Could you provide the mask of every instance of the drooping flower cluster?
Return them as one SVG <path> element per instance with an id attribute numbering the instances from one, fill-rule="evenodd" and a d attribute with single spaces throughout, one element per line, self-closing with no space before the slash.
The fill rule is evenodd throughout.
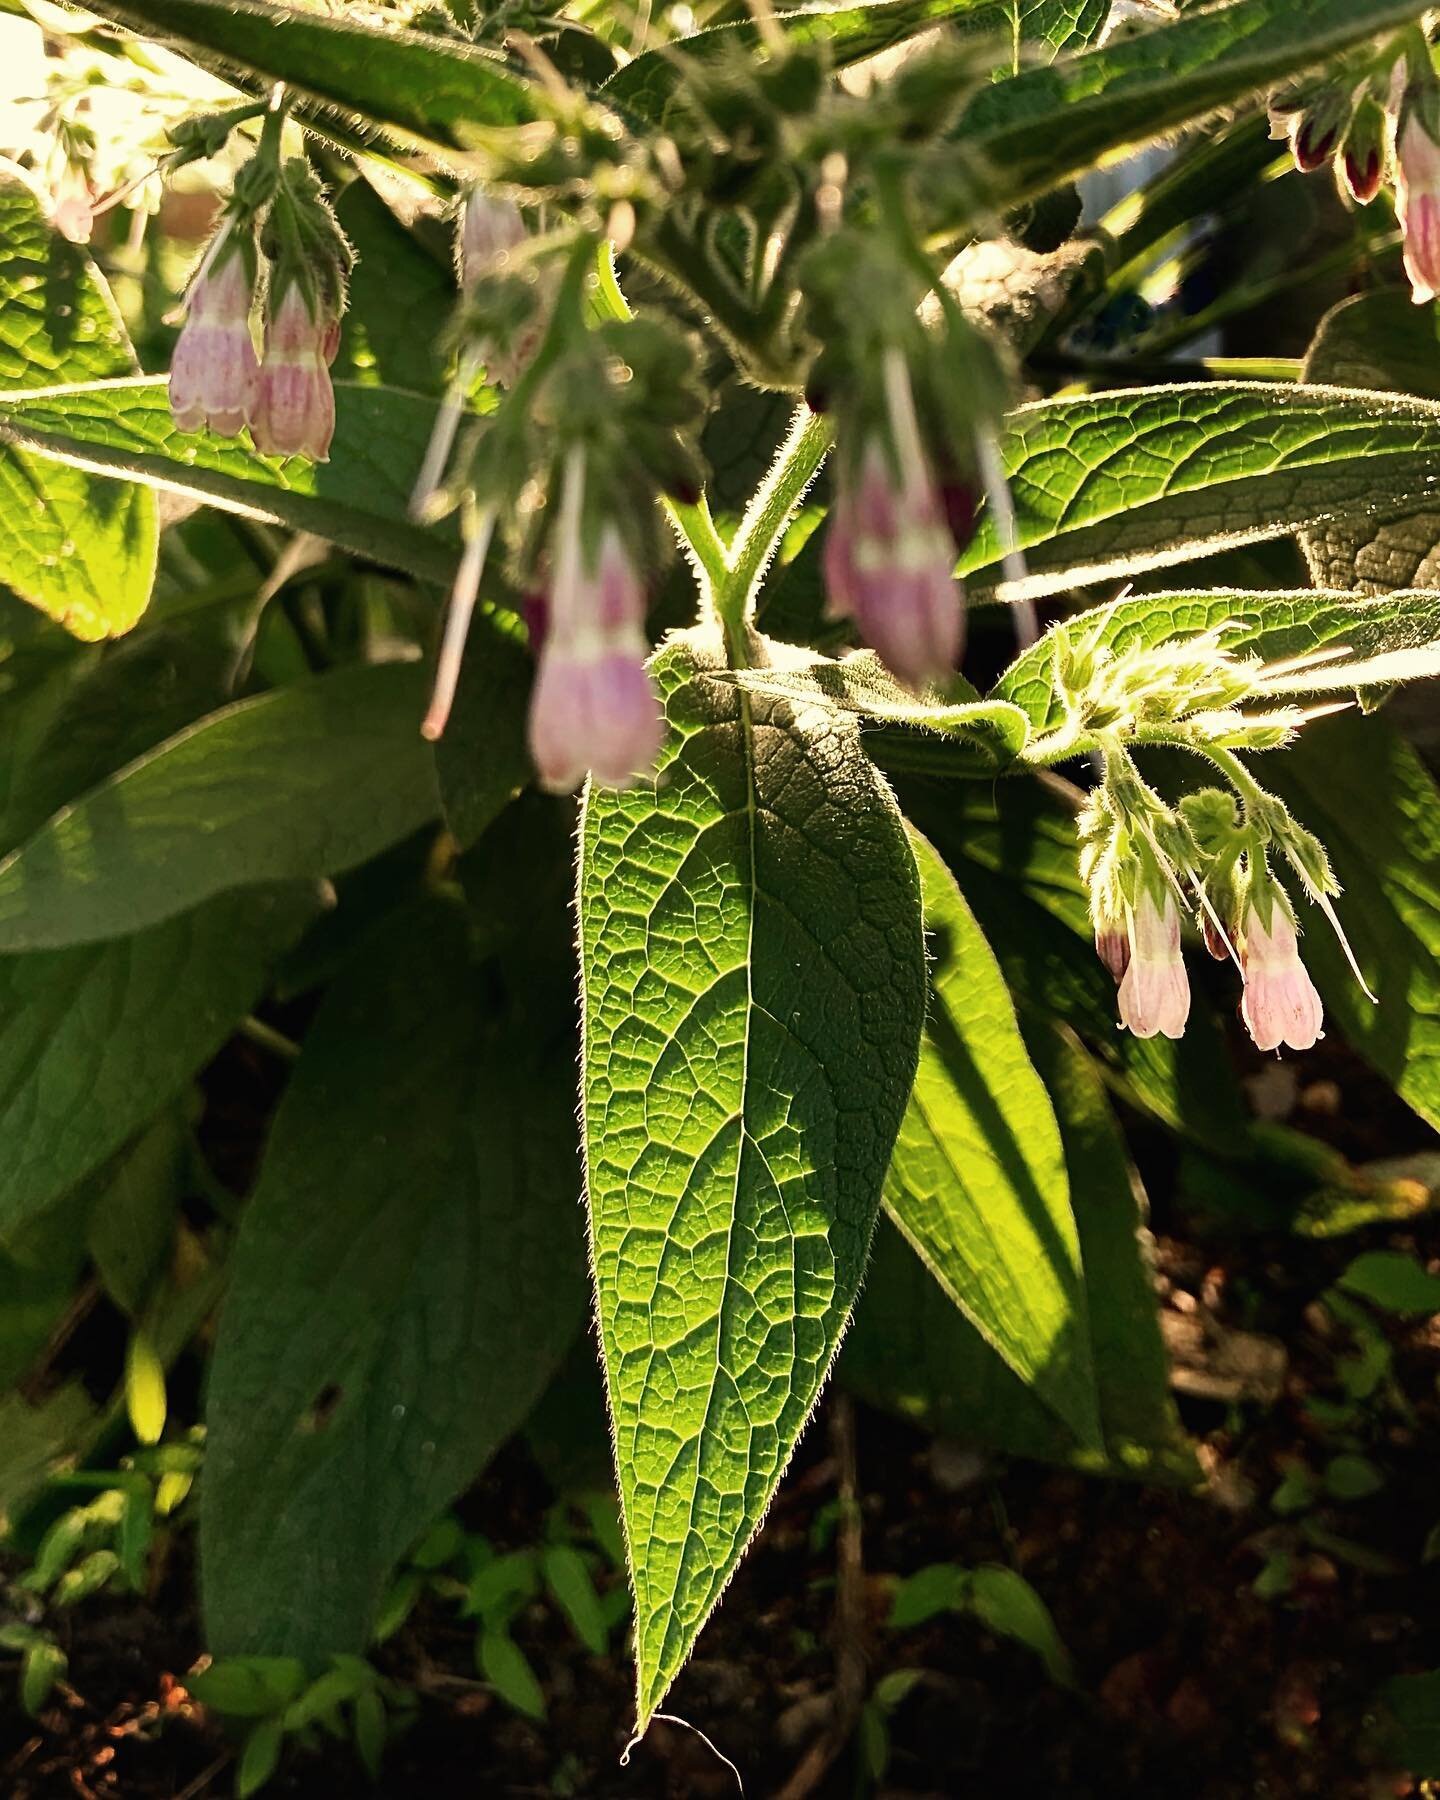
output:
<path id="1" fill-rule="evenodd" d="M 247 429 L 262 453 L 327 460 L 335 426 L 335 401 L 330 369 L 338 350 L 351 252 L 307 165 L 298 158 L 284 167 L 259 207 L 247 194 L 237 193 L 185 296 L 185 318 L 171 363 L 170 400 L 177 424 L 186 431 L 207 428 L 226 437 Z M 262 354 L 256 355 L 253 318 L 260 313 Z"/>
<path id="2" fill-rule="evenodd" d="M 1424 40 L 1409 43 L 1405 54 L 1392 61 L 1385 57 L 1361 79 L 1298 88 L 1270 98 L 1271 135 L 1288 140 L 1296 166 L 1305 173 L 1333 164 L 1339 186 L 1359 205 L 1369 205 L 1393 176 L 1397 213 L 1404 237 L 1405 266 L 1417 305 L 1440 294 L 1440 85 Z"/>

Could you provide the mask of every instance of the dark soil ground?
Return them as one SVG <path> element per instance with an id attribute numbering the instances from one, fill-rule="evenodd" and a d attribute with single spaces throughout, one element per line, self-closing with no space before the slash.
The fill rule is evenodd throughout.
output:
<path id="1" fill-rule="evenodd" d="M 1375 1695 L 1390 1676 L 1440 1667 L 1440 1564 L 1423 1560 L 1440 1512 L 1440 1320 L 1394 1330 L 1394 1385 L 1346 1429 L 1386 1477 L 1375 1495 L 1282 1518 L 1270 1501 L 1288 1469 L 1321 1468 L 1340 1442 L 1306 1407 L 1337 1393 L 1335 1362 L 1347 1344 L 1317 1297 L 1361 1248 L 1395 1247 L 1440 1260 L 1440 1223 L 1431 1218 L 1329 1241 L 1222 1231 L 1176 1207 L 1168 1165 L 1145 1169 L 1154 1199 L 1161 1297 L 1177 1347 L 1200 1318 L 1210 1339 L 1285 1354 L 1267 1393 L 1180 1397 L 1207 1479 L 1197 1493 L 1152 1490 L 982 1457 L 843 1400 L 822 1406 L 760 1536 L 667 1704 L 734 1760 L 752 1797 L 1013 1796 L 1369 1799 L 1431 1792 L 1400 1770 Z M 620 1633 L 611 1659 L 587 1655 L 553 1610 L 536 1606 L 515 1629 L 545 1685 L 548 1719 L 540 1726 L 507 1709 L 475 1675 L 473 1629 L 437 1600 L 427 1600 L 378 1654 L 381 1667 L 418 1696 L 413 1726 L 386 1752 L 382 1796 L 722 1796 L 736 1791 L 734 1778 L 698 1735 L 660 1723 L 621 1768 L 633 1705 Z M 234 1791 L 235 1745 L 184 1686 L 201 1650 L 189 1536 L 177 1537 L 146 1601 L 97 1598 L 62 1616 L 70 1671 L 38 1722 L 21 1713 L 7 1673 L 0 1717 L 0 1797 L 123 1796 L 130 1800 L 197 1800 Z M 1048 1603 L 1076 1668 L 1074 1688 L 1054 1686 L 1031 1654 L 958 1616 L 899 1632 L 885 1625 L 895 1580 L 934 1562 L 1006 1562 L 1022 1571 Z M 1359 1160 L 1433 1147 L 1433 1139 L 1331 1041 L 1266 1102 Z M 553 1493 L 530 1449 L 512 1445 L 459 1507 L 463 1523 L 503 1546 L 534 1544 Z M 894 1670 L 919 1672 L 888 1718 L 889 1757 L 878 1783 L 862 1772 L 852 1706 L 832 1754 L 820 1753 L 835 1700 L 864 1659 L 864 1692 Z M 347 1745 L 288 1757 L 267 1795 L 343 1800 L 375 1793 Z M 863 1571 L 837 1594 L 837 1442 L 855 1454 Z M 1255 1582 L 1287 1558 L 1290 1591 L 1263 1598 Z M 858 1623 L 836 1637 L 837 1606 Z"/>

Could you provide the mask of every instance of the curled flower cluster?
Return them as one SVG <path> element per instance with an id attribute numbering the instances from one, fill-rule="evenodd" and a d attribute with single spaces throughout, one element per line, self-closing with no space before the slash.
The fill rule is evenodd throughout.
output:
<path id="1" fill-rule="evenodd" d="M 256 448 L 267 454 L 327 460 L 335 426 L 335 401 L 330 369 L 337 353 L 351 253 L 306 164 L 288 164 L 261 221 L 254 203 L 237 195 L 185 295 L 185 317 L 172 359 L 169 396 L 177 425 L 186 430 L 208 429 L 228 437 L 248 429 Z M 253 318 L 260 313 L 261 353 L 256 353 Z"/>
<path id="2" fill-rule="evenodd" d="M 1336 82 L 1271 97 L 1271 135 L 1288 141 L 1297 169 L 1310 173 L 1333 163 L 1340 188 L 1359 205 L 1369 205 L 1393 176 L 1397 213 L 1403 234 L 1405 265 L 1416 304 L 1427 302 L 1440 293 L 1440 87 L 1426 46 L 1421 45 L 1392 63 L 1386 61 L 1357 85 Z"/>

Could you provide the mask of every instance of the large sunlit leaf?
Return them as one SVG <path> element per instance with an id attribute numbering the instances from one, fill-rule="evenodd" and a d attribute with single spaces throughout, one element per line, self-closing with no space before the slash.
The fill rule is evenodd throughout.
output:
<path id="1" fill-rule="evenodd" d="M 161 1111 L 188 1079 L 210 1058 L 263 991 L 274 963 L 317 909 L 317 894 L 310 886 L 248 888 L 216 899 L 133 936 L 57 951 L 0 956 L 0 1140 L 8 1147 L 0 1168 L 0 1235 L 33 1217 L 102 1163 Z"/>
<path id="2" fill-rule="evenodd" d="M 956 226 L 986 207 L 1009 208 L 1125 150 L 1138 147 L 1183 124 L 1420 17 L 1425 9 L 1410 0 L 1232 0 L 1232 4 L 1208 6 L 1145 32 L 1121 35 L 1105 48 L 1058 60 L 1051 68 L 1024 70 L 1010 80 L 981 89 L 963 110 L 953 134 L 975 160 L 957 191 Z"/>
<path id="3" fill-rule="evenodd" d="M 1321 585 L 1378 594 L 1401 588 L 1440 588 L 1440 512 L 1431 487 L 1410 486 L 1374 493 L 1369 506 L 1343 515 L 1303 534 L 1302 542 L 1314 581 Z M 1414 306 L 1408 289 L 1370 293 L 1342 302 L 1322 319 L 1304 366 L 1304 380 L 1422 397 L 1440 403 L 1440 361 L 1431 309 Z"/>
<path id="4" fill-rule="evenodd" d="M 87 10 L 186 52 L 214 72 L 265 82 L 282 82 L 301 96 L 380 126 L 391 136 L 436 150 L 471 146 L 489 129 L 527 124 L 538 117 L 531 85 L 509 69 L 501 56 L 457 36 L 414 32 L 355 16 L 252 0 L 99 0 Z"/>
<path id="5" fill-rule="evenodd" d="M 839 1366 L 839 1379 L 865 1398 L 935 1432 L 1020 1455 L 1154 1480 L 1192 1481 L 1197 1472 L 1168 1391 L 1168 1367 L 1158 1325 L 1145 1222 L 1146 1200 L 1094 1066 L 1072 1038 L 1041 1024 L 1026 1034 L 1031 1054 L 1045 1081 L 1059 1122 L 1083 1256 L 1091 1357 L 1098 1389 L 1104 1450 L 1079 1440 L 955 1307 L 900 1235 L 885 1224 L 877 1234 L 872 1270 Z"/>
<path id="6" fill-rule="evenodd" d="M 706 635 L 676 640 L 656 662 L 672 728 L 656 782 L 620 793 L 592 790 L 585 803 L 580 883 L 587 1175 L 599 1314 L 635 1590 L 639 1726 L 650 1719 L 754 1533 L 826 1376 L 859 1286 L 886 1169 L 914 1075 L 926 986 L 919 886 L 899 815 L 847 720 L 834 710 L 756 696 L 708 676 L 720 662 Z"/>
<path id="7" fill-rule="evenodd" d="M 1261 541 L 1392 507 L 1396 495 L 1427 493 L 1440 452 L 1440 404 L 1344 389 L 1253 383 L 1214 383 L 1139 389 L 1041 402 L 1009 414 L 1000 447 L 1016 505 L 1018 546 L 1027 552 L 1030 578 L 1003 586 L 1004 597 L 1036 596 L 1178 563 L 1201 554 Z M 962 561 L 962 571 L 984 583 L 998 582 L 1000 549 L 993 522 L 987 518 Z"/>
<path id="8" fill-rule="evenodd" d="M 158 527 L 154 495 L 72 468 L 64 468 L 0 440 L 0 580 L 83 639 L 99 639 L 126 631 L 146 608 L 154 578 Z M 63 382 L 95 380 L 130 374 L 137 367 L 122 321 L 102 277 L 86 254 L 54 230 L 36 193 L 18 172 L 0 163 L 0 390 L 20 390 Z"/>
<path id="9" fill-rule="evenodd" d="M 1362 600 L 1350 594 L 1307 590 L 1274 592 L 1229 589 L 1140 595 L 1068 619 L 1062 628 L 1072 643 L 1093 643 L 1118 655 L 1223 627 L 1225 645 L 1240 656 L 1276 664 L 1328 647 L 1350 653 L 1287 678 L 1297 691 L 1320 692 L 1334 685 L 1357 685 L 1354 669 L 1364 675 L 1374 658 L 1395 657 L 1390 676 L 1368 673 L 1368 682 L 1398 678 L 1408 665 L 1413 675 L 1425 674 L 1440 644 L 1440 597 L 1432 592 L 1403 592 Z M 1054 640 L 1049 633 L 1014 661 L 998 682 L 992 697 L 1016 705 L 1027 715 L 1037 734 L 1057 727 L 1063 718 L 1063 705 L 1054 685 Z"/>
<path id="10" fill-rule="evenodd" d="M 417 733 L 427 678 L 418 664 L 390 664 L 344 670 L 234 704 L 199 721 L 65 807 L 0 864 L 0 951 L 53 948 L 123 935 L 160 922 L 223 890 L 256 881 L 330 876 L 355 866 L 418 829 L 438 812 L 433 757 Z"/>
<path id="11" fill-rule="evenodd" d="M 26 393 L 0 393 L 0 441 L 50 461 L 208 502 L 226 510 L 308 531 L 381 563 L 427 577 L 448 581 L 456 561 L 453 532 L 411 524 L 406 508 L 433 421 L 435 401 L 388 388 L 338 384 L 336 433 L 328 463 L 316 464 L 303 457 L 262 457 L 245 441 L 177 430 L 171 417 L 164 381 L 137 379 Z"/>
<path id="12" fill-rule="evenodd" d="M 201 1530 L 203 1595 L 209 1644 L 222 1653 L 292 1654 L 311 1659 L 364 1649 L 393 1564 L 519 1424 L 558 1365 L 584 1313 L 584 1274 L 571 1047 L 548 988 L 537 1006 L 523 990 L 500 999 L 494 974 L 473 967 L 463 907 L 437 899 L 395 916 L 331 988 L 309 1033 L 272 1131 L 257 1189 L 245 1210 L 211 1376 Z"/>
<path id="13" fill-rule="evenodd" d="M 918 833 L 911 838 L 921 876 L 930 964 L 931 995 L 917 1076 L 885 1180 L 886 1207 L 940 1285 L 989 1344 L 1084 1445 L 1098 1443 L 1099 1427 L 1080 1254 L 1060 1136 L 1049 1097 L 1026 1052 L 1003 976 L 952 874 Z"/>
<path id="14" fill-rule="evenodd" d="M 1296 748 L 1264 760 L 1256 771 L 1289 801 L 1298 819 L 1324 841 L 1345 891 L 1336 904 L 1360 964 L 1380 1002 L 1373 1006 L 1361 992 L 1333 933 L 1314 908 L 1301 904 L 1302 953 L 1346 1039 L 1378 1069 L 1417 1112 L 1440 1130 L 1440 790 L 1414 751 L 1382 718 L 1351 715 L 1308 726 Z"/>

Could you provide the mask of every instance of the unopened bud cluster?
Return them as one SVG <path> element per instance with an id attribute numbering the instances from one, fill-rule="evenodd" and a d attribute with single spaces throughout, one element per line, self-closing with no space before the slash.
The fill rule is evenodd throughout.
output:
<path id="1" fill-rule="evenodd" d="M 1412 34 L 1400 54 L 1392 49 L 1361 75 L 1295 88 L 1270 97 L 1271 135 L 1288 140 L 1296 166 L 1307 173 L 1333 164 L 1341 190 L 1362 206 L 1374 202 L 1389 178 L 1394 180 L 1397 213 L 1404 237 L 1405 264 L 1416 303 L 1428 302 L 1440 292 L 1440 86 L 1426 41 Z"/>
<path id="2" fill-rule="evenodd" d="M 181 429 L 237 436 L 246 428 L 262 453 L 327 460 L 335 426 L 335 404 L 330 370 L 339 346 L 351 252 L 306 162 L 295 158 L 280 169 L 241 182 L 185 296 L 185 319 L 172 358 L 169 387 L 172 411 Z M 255 332 L 258 314 L 261 349 L 257 355 Z"/>

